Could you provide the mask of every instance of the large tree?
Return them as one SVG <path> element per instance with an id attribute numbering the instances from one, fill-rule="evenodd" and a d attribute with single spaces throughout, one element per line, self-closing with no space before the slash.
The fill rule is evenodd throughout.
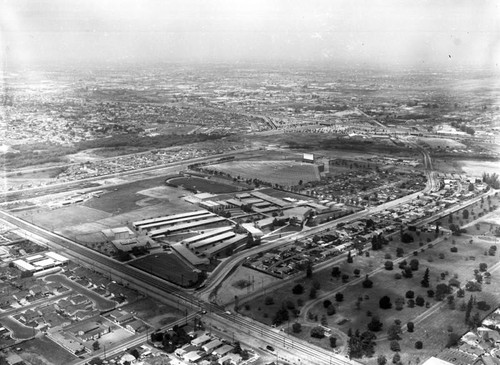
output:
<path id="1" fill-rule="evenodd" d="M 383 296 L 379 301 L 379 307 L 382 309 L 388 309 L 392 308 L 392 305 L 391 300 L 389 296 Z"/>

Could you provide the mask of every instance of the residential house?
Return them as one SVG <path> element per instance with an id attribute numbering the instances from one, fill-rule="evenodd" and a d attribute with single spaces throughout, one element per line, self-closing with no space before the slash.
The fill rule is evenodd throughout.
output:
<path id="1" fill-rule="evenodd" d="M 110 328 L 107 326 L 98 326 L 84 332 L 79 332 L 78 335 L 83 341 L 88 341 L 95 340 L 110 332 Z"/>
<path id="2" fill-rule="evenodd" d="M 217 360 L 217 363 L 220 365 L 235 365 L 239 364 L 242 360 L 241 356 L 237 354 L 231 353 L 230 353 L 226 355 Z"/>
<path id="3" fill-rule="evenodd" d="M 217 339 L 214 340 L 209 342 L 202 346 L 202 350 L 206 352 L 206 353 L 210 353 L 214 350 L 223 345 L 223 342 Z"/>
<path id="4" fill-rule="evenodd" d="M 202 336 L 196 338 L 191 341 L 191 345 L 196 346 L 202 346 L 212 340 L 212 338 L 211 336 L 207 334 L 203 334 Z"/>
<path id="5" fill-rule="evenodd" d="M 116 310 L 111 311 L 108 315 L 113 321 L 119 324 L 123 324 L 134 319 L 134 317 L 131 313 L 124 311 L 116 309 Z"/>
<path id="6" fill-rule="evenodd" d="M 20 301 L 25 300 L 26 297 L 30 295 L 29 291 L 27 290 L 19 290 L 19 291 L 11 295 L 19 302 L 22 302 Z"/>
<path id="7" fill-rule="evenodd" d="M 212 352 L 213 354 L 219 357 L 222 357 L 230 353 L 234 350 L 234 347 L 230 345 L 226 344 L 216 349 Z"/>
<path id="8" fill-rule="evenodd" d="M 132 332 L 135 333 L 142 332 L 147 326 L 144 322 L 138 319 L 134 320 L 134 321 L 127 323 L 126 328 L 127 329 Z"/>
<path id="9" fill-rule="evenodd" d="M 79 295 L 74 295 L 68 298 L 71 302 L 72 304 L 76 305 L 89 303 L 90 301 L 88 298 L 81 294 L 77 294 Z"/>

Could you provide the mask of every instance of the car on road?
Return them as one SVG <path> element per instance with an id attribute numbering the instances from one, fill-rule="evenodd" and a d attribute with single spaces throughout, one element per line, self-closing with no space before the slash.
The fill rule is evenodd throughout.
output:
<path id="1" fill-rule="evenodd" d="M 276 351 L 275 350 L 273 346 L 269 345 L 268 346 L 267 344 L 266 349 L 272 352 Z"/>
<path id="2" fill-rule="evenodd" d="M 227 314 L 230 315 L 233 314 L 228 310 L 224 312 Z"/>

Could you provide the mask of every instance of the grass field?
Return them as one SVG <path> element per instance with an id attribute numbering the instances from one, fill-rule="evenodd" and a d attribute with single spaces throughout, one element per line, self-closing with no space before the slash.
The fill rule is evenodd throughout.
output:
<path id="1" fill-rule="evenodd" d="M 214 193 L 216 194 L 234 192 L 239 191 L 238 188 L 228 184 L 224 184 L 217 181 L 206 179 L 194 177 L 181 177 L 179 178 L 170 179 L 169 182 L 170 183 L 180 187 L 181 186 L 186 189 L 195 190 L 203 192 Z"/>
<path id="2" fill-rule="evenodd" d="M 420 144 L 426 145 L 432 148 L 436 148 L 439 147 L 444 149 L 445 148 L 451 148 L 449 149 L 458 148 L 464 148 L 465 146 L 463 144 L 452 139 L 444 138 L 419 137 L 417 140 Z"/>
<path id="3" fill-rule="evenodd" d="M 239 176 L 246 179 L 251 179 L 256 178 L 265 181 L 282 185 L 297 185 L 301 179 L 304 183 L 310 181 L 319 181 L 319 173 L 316 165 L 289 161 L 275 160 L 277 161 L 236 161 L 207 166 L 211 169 L 228 173 L 234 177 Z"/>
<path id="4" fill-rule="evenodd" d="M 160 254 L 149 255 L 145 257 L 135 260 L 130 263 L 131 266 L 138 268 L 154 275 L 182 286 L 189 286 L 191 282 L 193 284 L 197 281 L 198 275 L 185 263 L 174 254 L 164 253 L 158 253 Z"/>

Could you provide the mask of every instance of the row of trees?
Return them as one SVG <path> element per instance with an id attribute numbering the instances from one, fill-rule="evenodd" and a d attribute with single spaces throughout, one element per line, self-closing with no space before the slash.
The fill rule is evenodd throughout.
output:
<path id="1" fill-rule="evenodd" d="M 500 189 L 500 184 L 499 175 L 496 173 L 488 174 L 490 173 L 483 173 L 482 179 L 484 183 L 488 184 L 491 187 L 495 189 Z"/>

